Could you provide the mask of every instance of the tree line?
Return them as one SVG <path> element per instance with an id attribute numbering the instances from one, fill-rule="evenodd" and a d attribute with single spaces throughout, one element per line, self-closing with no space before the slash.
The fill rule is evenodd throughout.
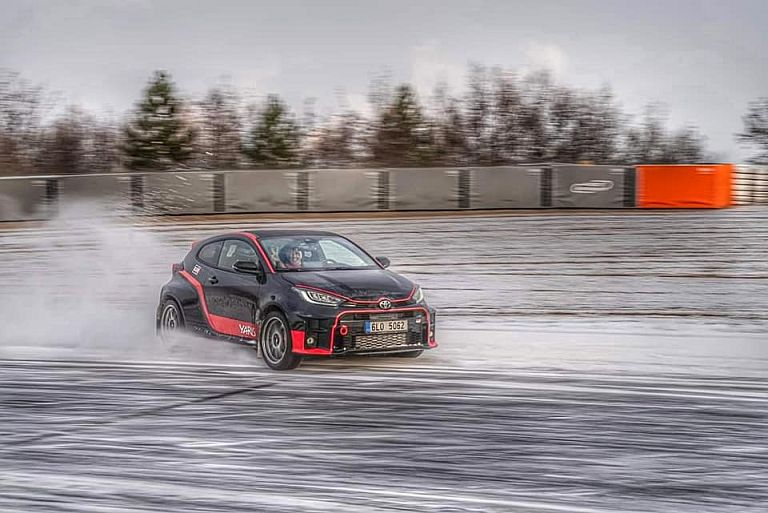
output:
<path id="1" fill-rule="evenodd" d="M 609 87 L 588 91 L 557 83 L 545 70 L 522 77 L 507 71 L 472 65 L 468 73 L 466 90 L 458 97 L 439 85 L 428 99 L 420 100 L 411 84 L 392 85 L 385 77 L 373 81 L 369 93 L 370 112 L 364 115 L 348 108 L 321 120 L 309 110 L 300 119 L 278 95 L 270 95 L 261 101 L 248 103 L 232 87 L 216 86 L 199 100 L 184 99 L 167 71 L 154 72 L 133 110 L 120 121 L 95 116 L 74 105 L 49 120 L 55 97 L 42 87 L 30 83 L 14 72 L 0 72 L 0 175 L 93 173 L 129 170 L 270 168 L 405 167 L 430 166 L 478 166 L 549 162 L 588 162 L 598 164 L 687 163 L 710 160 L 704 136 L 692 125 L 670 131 L 662 106 L 649 105 L 638 119 L 624 114 Z M 751 103 L 740 140 L 763 150 L 756 160 L 768 160 L 768 98 Z"/>

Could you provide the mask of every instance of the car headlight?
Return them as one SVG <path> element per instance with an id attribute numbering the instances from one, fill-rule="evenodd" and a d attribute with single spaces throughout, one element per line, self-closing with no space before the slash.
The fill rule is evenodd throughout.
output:
<path id="1" fill-rule="evenodd" d="M 312 290 L 298 288 L 296 289 L 303 298 L 305 300 L 310 303 L 326 306 L 337 306 L 344 302 L 344 300 L 336 296 L 321 292 Z"/>
<path id="2" fill-rule="evenodd" d="M 412 300 L 417 303 L 421 303 L 424 302 L 424 296 L 423 292 L 421 288 L 417 286 L 416 290 L 413 295 Z"/>

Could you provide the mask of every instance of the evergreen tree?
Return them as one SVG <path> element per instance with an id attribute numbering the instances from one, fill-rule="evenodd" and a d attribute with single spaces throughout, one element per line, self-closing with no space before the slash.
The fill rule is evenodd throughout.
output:
<path id="1" fill-rule="evenodd" d="M 168 74 L 163 71 L 157 71 L 144 91 L 144 97 L 137 105 L 134 118 L 124 129 L 124 141 L 122 148 L 127 167 L 133 169 L 166 169 L 178 166 L 191 158 L 193 151 L 192 144 L 195 138 L 195 132 L 183 119 L 183 104 L 176 94 L 175 87 Z"/>
<path id="2" fill-rule="evenodd" d="M 245 152 L 256 167 L 271 168 L 293 167 L 300 163 L 299 145 L 299 130 L 288 108 L 277 95 L 270 95 L 258 113 L 257 118 L 250 134 L 248 143 L 245 148 Z"/>
<path id="3" fill-rule="evenodd" d="M 429 128 L 424 119 L 416 96 L 411 86 L 404 84 L 397 88 L 390 104 L 381 114 L 376 126 L 371 145 L 371 151 L 374 162 L 379 165 L 395 167 L 406 167 L 422 165 L 429 165 L 434 156 L 430 142 Z"/>

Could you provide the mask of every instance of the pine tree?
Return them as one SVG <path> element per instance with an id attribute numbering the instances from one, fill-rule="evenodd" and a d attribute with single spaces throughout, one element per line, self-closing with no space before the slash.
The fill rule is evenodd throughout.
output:
<path id="1" fill-rule="evenodd" d="M 250 133 L 248 143 L 245 148 L 245 153 L 255 166 L 265 168 L 275 168 L 292 167 L 298 165 L 300 161 L 299 148 L 299 130 L 288 108 L 277 95 L 270 95 L 258 113 L 255 123 Z"/>
<path id="2" fill-rule="evenodd" d="M 195 138 L 195 132 L 183 119 L 183 104 L 176 94 L 175 87 L 168 74 L 163 71 L 157 71 L 144 91 L 144 97 L 137 105 L 134 118 L 124 129 L 124 141 L 122 148 L 126 161 L 126 167 L 133 169 L 166 169 L 178 166 L 191 158 L 193 150 L 192 144 Z"/>
<path id="3" fill-rule="evenodd" d="M 429 128 L 423 117 L 420 105 L 411 86 L 404 84 L 397 88 L 391 103 L 381 114 L 376 127 L 372 143 L 372 156 L 375 163 L 379 165 L 397 167 L 406 167 L 422 165 L 429 165 L 434 156 L 430 137 Z"/>

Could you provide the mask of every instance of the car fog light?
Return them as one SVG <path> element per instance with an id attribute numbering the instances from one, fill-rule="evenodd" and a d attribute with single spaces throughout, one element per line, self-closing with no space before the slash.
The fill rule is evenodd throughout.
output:
<path id="1" fill-rule="evenodd" d="M 312 337 L 308 337 L 306 340 L 306 344 L 309 346 L 314 346 L 315 342 L 315 339 Z"/>
<path id="2" fill-rule="evenodd" d="M 348 334 L 349 330 L 347 326 L 346 325 L 342 325 L 339 331 L 341 335 L 341 336 L 345 336 Z"/>

